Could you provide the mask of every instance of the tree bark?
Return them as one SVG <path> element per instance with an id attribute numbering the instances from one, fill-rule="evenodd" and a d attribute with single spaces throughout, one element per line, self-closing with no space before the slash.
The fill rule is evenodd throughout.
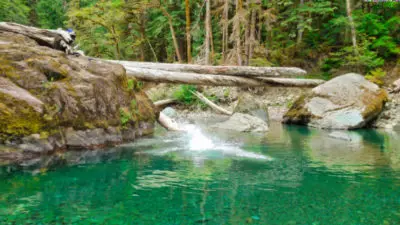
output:
<path id="1" fill-rule="evenodd" d="M 187 72 L 203 74 L 226 75 L 232 76 L 255 77 L 273 77 L 286 76 L 290 77 L 297 76 L 303 76 L 307 74 L 307 72 L 299 68 L 291 67 L 256 67 L 234 66 L 213 66 L 197 65 L 179 64 L 157 63 L 141 62 L 123 61 L 119 61 L 111 60 L 111 62 L 117 63 L 123 65 L 127 69 L 134 68 L 155 69 L 168 71 L 183 72 Z"/>
<path id="2" fill-rule="evenodd" d="M 170 29 L 171 35 L 173 40 L 173 44 L 175 49 L 176 55 L 178 59 L 179 62 L 182 63 L 182 57 L 180 51 L 178 42 L 176 36 L 175 30 L 173 26 L 172 20 L 172 16 L 169 14 L 165 8 L 161 6 L 160 8 L 165 16 L 167 17 Z"/>
<path id="3" fill-rule="evenodd" d="M 185 4 L 186 22 L 186 32 L 187 50 L 187 60 L 190 65 L 192 62 L 192 58 L 191 35 L 191 25 L 190 8 L 190 2 L 189 0 L 185 0 Z"/>
<path id="4" fill-rule="evenodd" d="M 351 37 L 352 41 L 353 49 L 355 55 L 358 55 L 357 42 L 356 33 L 355 24 L 352 16 L 351 1 L 352 0 L 346 0 L 346 4 L 347 14 L 349 22 L 349 24 L 351 32 Z"/>
<path id="5" fill-rule="evenodd" d="M 206 11 L 205 28 L 206 32 L 205 39 L 205 63 L 206 65 L 210 65 L 210 49 L 211 43 L 210 45 L 211 39 L 211 24 L 210 5 L 210 1 L 212 0 L 205 0 L 206 2 Z"/>
<path id="6" fill-rule="evenodd" d="M 300 46 L 302 42 L 303 37 L 303 33 L 304 29 L 302 24 L 300 25 L 298 25 L 298 29 L 297 42 L 297 46 Z M 304 21 L 303 15 L 300 15 L 300 19 L 299 23 L 303 23 Z M 302 7 L 304 4 L 304 0 L 300 0 L 300 2 L 299 6 Z"/>
<path id="7" fill-rule="evenodd" d="M 252 9 L 252 12 L 250 26 L 250 37 L 249 48 L 248 63 L 253 57 L 254 49 L 254 45 L 256 41 L 256 23 L 257 11 L 256 9 Z"/>
<path id="8" fill-rule="evenodd" d="M 234 27 L 233 29 L 235 33 L 235 43 L 237 59 L 237 65 L 240 66 L 242 65 L 241 46 L 241 40 L 240 36 L 241 30 L 240 14 L 242 9 L 242 0 L 236 0 L 236 17 L 234 20 Z"/>
<path id="9" fill-rule="evenodd" d="M 225 0 L 224 3 L 223 13 L 222 20 L 222 48 L 223 62 L 225 63 L 227 59 L 228 45 L 229 35 L 228 35 L 229 15 L 229 0 Z"/>

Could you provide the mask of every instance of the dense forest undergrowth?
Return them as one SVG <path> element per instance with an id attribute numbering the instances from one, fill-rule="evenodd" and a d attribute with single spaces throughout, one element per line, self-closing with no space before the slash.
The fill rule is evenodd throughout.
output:
<path id="1" fill-rule="evenodd" d="M 227 65 L 276 66 L 297 66 L 308 70 L 310 76 L 327 79 L 346 72 L 358 72 L 366 75 L 376 83 L 381 84 L 386 80 L 391 81 L 399 75 L 400 35 L 400 3 L 395 1 L 378 3 L 355 0 L 330 1 L 320 0 L 185 0 L 178 1 L 166 0 L 0 0 L 0 21 L 10 21 L 49 29 L 72 28 L 77 34 L 77 44 L 88 55 L 101 58 L 146 61 L 194 63 L 203 64 Z"/>

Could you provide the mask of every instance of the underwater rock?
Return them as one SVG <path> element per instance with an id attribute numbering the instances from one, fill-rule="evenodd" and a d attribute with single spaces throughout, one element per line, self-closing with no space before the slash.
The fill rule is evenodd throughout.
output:
<path id="1" fill-rule="evenodd" d="M 381 112 L 388 98 L 387 92 L 373 83 L 367 80 L 360 74 L 350 73 L 333 79 L 315 88 L 309 93 L 304 95 L 298 99 L 284 117 L 284 123 L 306 125 L 319 128 L 328 129 L 341 129 L 345 130 L 363 128 L 371 121 L 375 119 Z"/>

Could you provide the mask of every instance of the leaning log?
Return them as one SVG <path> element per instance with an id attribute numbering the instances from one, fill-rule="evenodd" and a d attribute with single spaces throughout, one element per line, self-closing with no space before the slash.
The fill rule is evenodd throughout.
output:
<path id="1" fill-rule="evenodd" d="M 192 91 L 193 94 L 201 101 L 205 104 L 207 105 L 217 112 L 221 113 L 222 114 L 231 116 L 233 113 L 217 105 L 211 101 L 206 97 L 199 92 L 197 91 Z"/>
<path id="2" fill-rule="evenodd" d="M 295 87 L 315 87 L 324 83 L 326 82 L 324 80 L 316 79 L 300 79 L 280 78 L 273 78 L 261 77 L 257 77 L 257 79 L 259 79 L 268 84 L 272 86 L 276 86 Z"/>
<path id="3" fill-rule="evenodd" d="M 159 116 L 158 120 L 157 120 L 160 125 L 170 131 L 183 131 L 183 129 L 179 127 L 179 125 L 173 120 L 163 113 L 161 112 Z"/>
<path id="4" fill-rule="evenodd" d="M 204 65 L 184 64 L 153 63 L 147 62 L 142 62 L 120 61 L 113 60 L 112 62 L 117 63 L 122 65 L 126 68 L 134 68 L 155 69 L 178 72 L 186 72 L 203 74 L 226 75 L 232 76 L 253 77 L 273 77 L 286 76 L 290 77 L 297 76 L 304 76 L 307 72 L 299 68 L 291 67 L 260 67 L 238 66 L 208 66 Z"/>

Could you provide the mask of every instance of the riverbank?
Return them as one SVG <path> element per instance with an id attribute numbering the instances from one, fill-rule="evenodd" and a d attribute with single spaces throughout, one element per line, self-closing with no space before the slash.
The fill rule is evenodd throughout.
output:
<path id="1" fill-rule="evenodd" d="M 283 117 L 297 99 L 301 96 L 311 91 L 311 88 L 281 87 L 240 88 L 236 87 L 200 87 L 199 90 L 215 102 L 220 106 L 230 111 L 235 112 L 249 113 L 250 111 L 261 110 L 261 114 L 264 112 L 264 115 L 257 115 L 268 121 L 273 122 L 282 122 Z M 210 108 L 200 104 L 184 105 L 186 104 L 175 104 L 172 108 L 176 110 L 176 117 L 180 119 L 186 119 L 192 122 L 204 123 L 209 124 L 226 120 L 229 116 L 220 115 Z M 372 121 L 368 127 L 382 129 L 400 129 L 400 93 L 390 93 L 388 101 L 379 117 L 374 121 Z M 175 98 L 181 87 L 179 85 L 165 84 L 160 84 L 156 85 L 149 85 L 146 92 L 153 101 Z"/>

